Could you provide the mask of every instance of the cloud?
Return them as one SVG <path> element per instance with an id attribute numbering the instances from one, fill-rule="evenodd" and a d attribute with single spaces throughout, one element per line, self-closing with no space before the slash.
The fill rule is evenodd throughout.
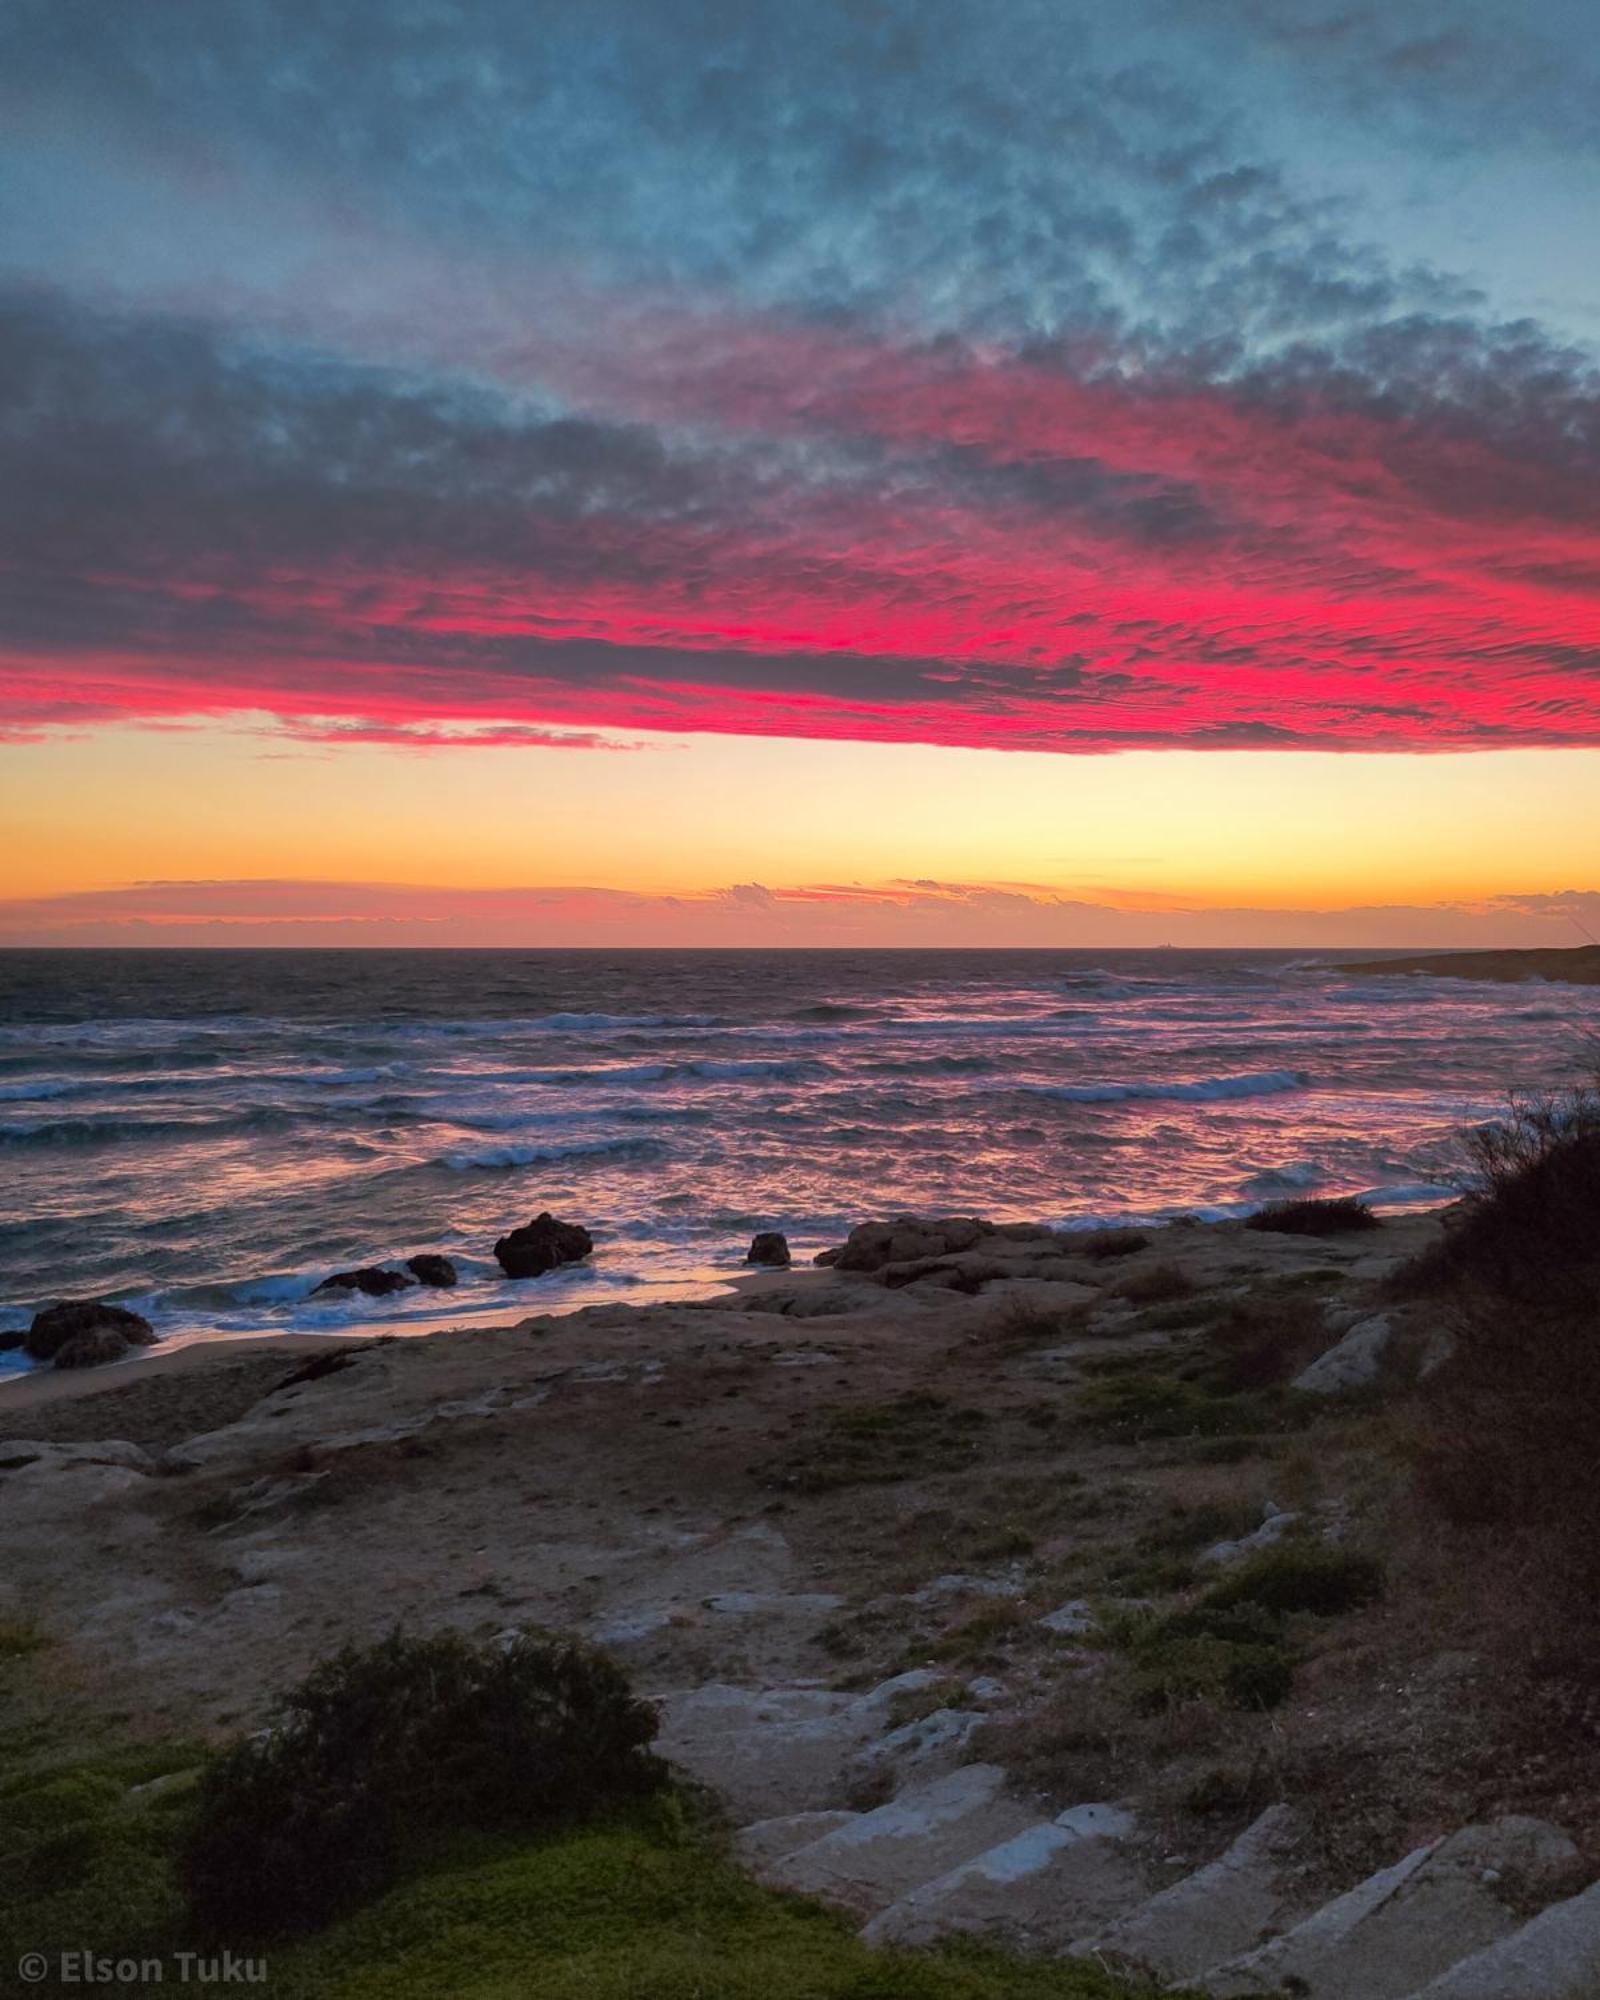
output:
<path id="1" fill-rule="evenodd" d="M 900 879 L 878 883 L 739 884 L 676 894 L 646 894 L 580 885 L 477 888 L 337 881 L 251 879 L 150 882 L 0 902 L 0 945 L 249 945 L 588 946 L 623 943 L 634 946 L 854 945 L 1133 948 L 1163 945 L 1313 949 L 1563 944 L 1573 942 L 1569 911 L 1600 909 L 1600 890 L 1503 895 L 1483 902 L 1311 909 L 1203 909 L 1144 893 L 1136 899 L 1093 901 L 1065 895 L 1047 885 Z"/>
<path id="2" fill-rule="evenodd" d="M 1532 103 L 1558 0 L 1514 33 L 1474 6 L 1452 36 L 1419 1 L 1396 12 L 1238 0 L 1211 20 L 1166 0 L 1119 24 L 1051 3 L 603 0 L 408 8 L 302 0 L 173 0 L 159 9 L 19 0 L 0 21 L 1 184 L 0 439 L 0 735 L 267 711 L 303 740 L 600 747 L 621 732 L 702 730 L 1092 752 L 1151 746 L 1445 749 L 1600 742 L 1600 377 L 1586 352 L 1530 321 L 1500 321 L 1472 285 L 1376 247 L 1307 169 L 1268 156 L 1242 104 L 1211 84 L 1240 36 L 1256 64 L 1320 47 L 1416 96 L 1463 89 L 1464 51 L 1509 47 L 1501 70 Z"/>

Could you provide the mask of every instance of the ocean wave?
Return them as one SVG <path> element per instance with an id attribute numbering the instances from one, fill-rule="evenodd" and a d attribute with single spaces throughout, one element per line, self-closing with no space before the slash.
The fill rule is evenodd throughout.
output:
<path id="1" fill-rule="evenodd" d="M 42 1102 L 76 1094 L 87 1086 L 59 1080 L 40 1080 L 31 1082 L 0 1084 L 0 1102 Z"/>
<path id="2" fill-rule="evenodd" d="M 412 1098 L 398 1115 L 457 1126 L 470 1131 L 512 1133 L 603 1122 L 638 1124 L 703 1124 L 712 1121 L 713 1111 L 703 1106 L 643 1100 L 636 1102 L 609 1101 L 598 1111 L 593 1105 L 569 1104 L 551 1108 L 531 1108 L 525 1105 L 500 1106 L 475 1104 L 468 1100 Z M 381 1102 L 367 1108 L 371 1115 L 381 1115 Z"/>
<path id="3" fill-rule="evenodd" d="M 895 1058 L 883 1057 L 866 1060 L 859 1065 L 860 1069 L 870 1074 L 896 1076 L 986 1074 L 993 1073 L 999 1066 L 995 1057 L 979 1054 L 942 1054 L 930 1056 Z"/>
<path id="4" fill-rule="evenodd" d="M 1311 1084 L 1308 1072 L 1284 1069 L 1221 1077 L 1206 1077 L 1183 1083 L 1107 1083 L 1068 1085 L 1025 1083 L 1013 1086 L 1022 1092 L 1064 1102 L 1098 1104 L 1134 1101 L 1215 1102 L 1245 1099 L 1301 1090 Z"/>
<path id="5" fill-rule="evenodd" d="M 302 1082 L 320 1086 L 340 1086 L 370 1084 L 406 1078 L 414 1073 L 410 1065 L 397 1062 L 384 1065 L 262 1073 L 260 1080 L 275 1083 L 291 1083 Z"/>
<path id="6" fill-rule="evenodd" d="M 296 1113 L 283 1107 L 262 1106 L 214 1118 L 150 1117 L 120 1117 L 112 1114 L 0 1121 L 0 1146 L 66 1147 L 137 1143 L 178 1138 L 193 1141 L 204 1141 L 251 1132 L 281 1131 L 298 1122 Z"/>
<path id="7" fill-rule="evenodd" d="M 1423 1182 L 1380 1186 L 1367 1189 L 1358 1198 L 1374 1207 L 1431 1207 L 1458 1200 L 1462 1192 L 1461 1188 L 1444 1184 Z"/>
<path id="8" fill-rule="evenodd" d="M 662 1157 L 665 1150 L 661 1142 L 648 1139 L 612 1139 L 561 1146 L 511 1144 L 447 1153 L 434 1163 L 455 1171 L 507 1169 L 546 1164 L 564 1164 L 604 1159 L 645 1161 Z"/>
<path id="9" fill-rule="evenodd" d="M 1318 1186 L 1324 1178 L 1323 1171 L 1312 1162 L 1300 1162 L 1281 1167 L 1263 1169 L 1247 1176 L 1240 1185 L 1247 1196 L 1271 1199 L 1301 1193 Z"/>
<path id="10" fill-rule="evenodd" d="M 815 1059 L 704 1059 L 673 1067 L 673 1076 L 709 1081 L 729 1081 L 751 1079 L 767 1079 L 785 1081 L 807 1081 L 830 1074 L 827 1064 Z"/>
<path id="11" fill-rule="evenodd" d="M 1053 1015 L 1010 1016 L 891 1017 L 878 1024 L 887 1033 L 911 1035 L 1014 1039 L 1035 1036 L 1063 1038 L 1065 1023 Z"/>
<path id="12" fill-rule="evenodd" d="M 594 1032 L 672 1028 L 700 1028 L 718 1025 L 714 1017 L 699 1015 L 674 1016 L 666 1015 L 623 1015 L 594 1012 L 558 1012 L 529 1021 L 528 1027 L 554 1032 Z"/>
<path id="13" fill-rule="evenodd" d="M 735 1025 L 722 1017 L 706 1014 L 624 1014 L 595 1011 L 558 1011 L 543 1015 L 511 1018 L 487 1017 L 390 1022 L 384 1025 L 388 1034 L 430 1039 L 455 1040 L 479 1036 L 501 1043 L 521 1035 L 578 1033 L 600 1035 L 641 1031 L 684 1031 L 723 1028 Z"/>

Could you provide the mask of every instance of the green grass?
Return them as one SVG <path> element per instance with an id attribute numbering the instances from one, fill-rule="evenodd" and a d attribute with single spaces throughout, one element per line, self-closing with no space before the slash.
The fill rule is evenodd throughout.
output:
<path id="1" fill-rule="evenodd" d="M 2 1620 L 0 1624 L 0 1665 L 16 1660 L 24 1659 L 42 1648 L 45 1642 L 37 1627 L 30 1620 Z"/>
<path id="2" fill-rule="evenodd" d="M 268 1982 L 249 1988 L 281 2000 L 674 2000 L 1134 2000 L 1150 1990 L 1076 1962 L 1026 1961 L 986 1947 L 919 1953 L 874 1951 L 820 1906 L 762 1888 L 739 1871 L 693 1813 L 671 1795 L 614 1819 L 540 1841 L 501 1836 L 459 1835 L 418 1855 L 413 1870 L 383 1896 L 322 1931 L 286 1947 L 234 1945 L 242 1954 L 267 1958 Z M 40 1727 L 10 1727 L 0 1743 L 0 1965 L 15 1965 L 25 1953 L 78 1951 L 165 1963 L 167 1983 L 179 1983 L 177 1952 L 203 1949 L 188 1930 L 174 1862 L 194 1813 L 194 1747 L 105 1745 L 83 1755 L 84 1731 L 59 1719 Z M 238 1987 L 187 1980 L 185 1992 L 224 1994 Z M 113 1981 L 94 1990 L 133 1993 Z"/>
<path id="3" fill-rule="evenodd" d="M 60 1749 L 18 1758 L 0 1779 L 0 1965 L 14 1965 L 24 1951 L 81 1948 L 123 1956 L 170 1950 L 178 1939 L 183 1911 L 171 1857 L 192 1810 L 192 1785 L 178 1774 L 194 1768 L 198 1753 L 191 1747 L 166 1745 L 68 1759 Z"/>
<path id="4" fill-rule="evenodd" d="M 984 1411 L 956 1407 L 936 1395 L 913 1393 L 882 1403 L 830 1408 L 815 1413 L 774 1464 L 762 1470 L 766 1483 L 813 1495 L 851 1485 L 889 1483 L 969 1464 L 979 1455 L 986 1418 Z"/>
<path id="5" fill-rule="evenodd" d="M 1110 1620 L 1106 1630 L 1128 1660 L 1134 1706 L 1150 1713 L 1187 1701 L 1203 1700 L 1238 1709 L 1270 1709 L 1289 1694 L 1300 1650 L 1296 1638 L 1312 1628 L 1291 1621 L 1329 1618 L 1367 1605 L 1382 1595 L 1382 1567 L 1372 1558 L 1310 1542 L 1289 1542 L 1248 1560 L 1180 1607 L 1165 1613 L 1142 1612 Z"/>
<path id="6" fill-rule="evenodd" d="M 526 2000 L 907 2000 L 1122 2000 L 1143 1990 L 1076 1962 L 1027 1961 L 984 1949 L 918 1954 L 873 1951 L 817 1906 L 761 1889 L 691 1834 L 638 1822 L 588 1830 L 538 1848 L 484 1849 L 446 1862 L 315 1941 L 275 1960 L 274 1992 L 312 2000 Z"/>
<path id="7" fill-rule="evenodd" d="M 1217 1612 L 1251 1605 L 1277 1616 L 1305 1613 L 1321 1616 L 1336 1615 L 1376 1601 L 1383 1593 L 1383 1566 L 1373 1558 L 1316 1542 L 1290 1540 L 1250 1558 L 1208 1589 L 1201 1602 Z"/>
<path id="8" fill-rule="evenodd" d="M 1079 1419 L 1098 1431 L 1132 1444 L 1158 1439 L 1210 1438 L 1259 1434 L 1289 1427 L 1292 1418 L 1277 1399 L 1266 1393 L 1227 1393 L 1210 1385 L 1167 1374 L 1130 1372 L 1105 1374 L 1087 1384 L 1078 1394 L 1076 1408 Z"/>

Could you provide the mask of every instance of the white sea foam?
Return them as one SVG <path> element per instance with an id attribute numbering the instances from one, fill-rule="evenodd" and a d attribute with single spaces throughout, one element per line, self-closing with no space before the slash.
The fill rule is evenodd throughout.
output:
<path id="1" fill-rule="evenodd" d="M 1060 1101 L 1085 1104 L 1103 1104 L 1134 1101 L 1213 1102 L 1240 1100 L 1303 1090 L 1312 1082 L 1307 1072 L 1285 1069 L 1220 1077 L 1208 1077 L 1180 1083 L 1154 1082 L 1055 1084 L 1023 1083 L 1015 1087 L 1027 1093 Z"/>
<path id="2" fill-rule="evenodd" d="M 530 1144 L 511 1144 L 453 1152 L 443 1156 L 438 1163 L 455 1171 L 519 1168 L 532 1165 L 627 1159 L 641 1160 L 659 1157 L 662 1149 L 659 1142 L 653 1140 L 613 1139 L 578 1143 L 566 1146 L 545 1146 Z"/>

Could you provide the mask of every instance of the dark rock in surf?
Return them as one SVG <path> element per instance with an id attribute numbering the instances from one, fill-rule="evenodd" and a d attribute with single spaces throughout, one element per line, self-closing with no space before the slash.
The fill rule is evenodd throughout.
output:
<path id="1" fill-rule="evenodd" d="M 1041 1224 L 995 1224 L 977 1217 L 920 1218 L 900 1215 L 891 1221 L 863 1223 L 852 1229 L 845 1244 L 836 1251 L 819 1256 L 817 1262 L 829 1261 L 843 1272 L 877 1273 L 887 1266 L 952 1256 L 1001 1241 L 1022 1242 L 1052 1240 L 1053 1232 Z"/>
<path id="2" fill-rule="evenodd" d="M 421 1285 L 436 1288 L 453 1288 L 459 1282 L 456 1268 L 450 1259 L 438 1253 L 420 1253 L 405 1260 L 406 1268 Z"/>
<path id="3" fill-rule="evenodd" d="M 10 1352 L 19 1350 L 25 1346 L 28 1336 L 26 1328 L 0 1332 L 0 1352 Z"/>
<path id="4" fill-rule="evenodd" d="M 135 1347 L 118 1331 L 104 1323 L 93 1329 L 73 1337 L 59 1347 L 53 1360 L 56 1369 L 73 1369 L 96 1366 L 120 1360 L 135 1352 Z"/>
<path id="5" fill-rule="evenodd" d="M 127 1308 L 96 1301 L 57 1302 L 39 1312 L 31 1323 L 23 1346 L 34 1360 L 57 1360 L 59 1365 L 80 1366 L 118 1358 L 132 1348 L 155 1344 L 157 1337 L 148 1320 Z M 69 1343 L 84 1343 L 79 1358 L 59 1364 L 59 1357 Z"/>
<path id="6" fill-rule="evenodd" d="M 772 1268 L 787 1268 L 792 1263 L 791 1254 L 785 1234 L 775 1231 L 762 1231 L 754 1236 L 744 1260 L 747 1264 Z"/>
<path id="7" fill-rule="evenodd" d="M 510 1232 L 495 1243 L 494 1253 L 506 1276 L 513 1279 L 538 1277 L 557 1267 L 586 1258 L 593 1249 L 593 1238 L 584 1227 L 556 1220 L 549 1212 L 543 1212 L 531 1222 Z"/>
<path id="8" fill-rule="evenodd" d="M 362 1267 L 333 1274 L 315 1287 L 311 1296 L 330 1291 L 358 1291 L 368 1296 L 383 1297 L 410 1287 L 415 1281 L 401 1272 L 377 1267 Z"/>

